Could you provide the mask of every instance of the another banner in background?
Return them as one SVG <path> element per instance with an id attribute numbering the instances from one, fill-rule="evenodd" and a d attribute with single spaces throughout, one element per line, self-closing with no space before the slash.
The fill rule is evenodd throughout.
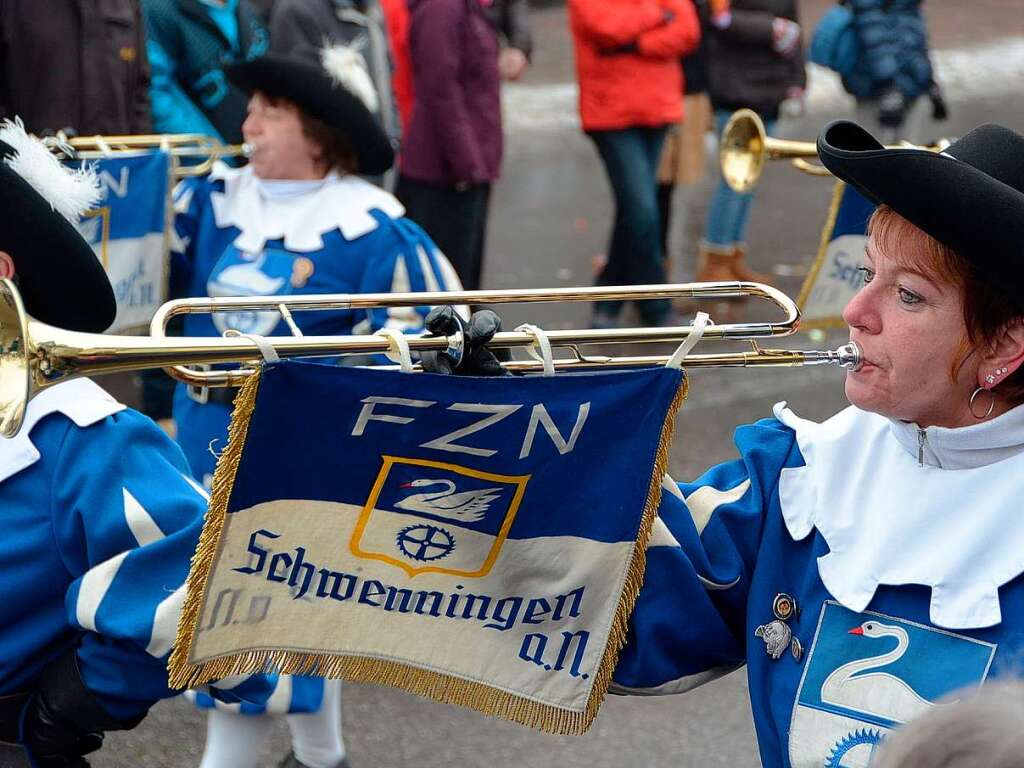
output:
<path id="1" fill-rule="evenodd" d="M 172 157 L 163 151 L 128 152 L 119 151 L 109 157 L 86 161 L 96 169 L 102 188 L 102 200 L 99 206 L 82 217 L 79 227 L 84 237 L 90 242 L 108 274 L 117 300 L 117 315 L 109 332 L 114 333 L 147 328 L 154 312 L 167 298 L 169 238 L 168 229 L 170 189 L 173 179 Z"/>
<path id="2" fill-rule="evenodd" d="M 836 328 L 846 328 L 842 315 L 846 305 L 863 284 L 862 274 L 858 269 L 861 264 L 867 239 L 866 227 L 875 205 L 843 182 L 836 182 L 831 203 L 823 230 L 817 256 L 797 298 L 797 304 L 801 311 L 801 330 Z"/>
<path id="3" fill-rule="evenodd" d="M 217 466 L 210 509 L 193 563 L 176 646 L 169 665 L 174 686 L 189 687 L 237 673 L 267 670 L 335 677 L 388 685 L 557 733 L 585 733 L 604 699 L 643 577 L 645 550 L 660 498 L 675 414 L 687 389 L 681 370 L 669 368 L 544 376 L 478 378 L 286 362 L 266 366 L 244 386 L 236 399 L 229 440 Z"/>

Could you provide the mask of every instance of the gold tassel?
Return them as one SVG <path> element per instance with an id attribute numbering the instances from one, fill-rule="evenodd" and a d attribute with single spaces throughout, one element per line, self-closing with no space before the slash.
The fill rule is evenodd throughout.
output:
<path id="1" fill-rule="evenodd" d="M 243 450 L 248 427 L 254 409 L 263 368 L 246 378 L 235 399 L 231 422 L 228 431 L 228 445 L 218 458 L 213 480 L 211 498 L 205 517 L 199 543 L 191 561 L 186 594 L 178 626 L 175 645 L 168 663 L 169 683 L 172 688 L 188 688 L 223 676 L 209 677 L 197 683 L 197 671 L 189 664 L 192 642 L 202 614 L 207 581 L 219 547 L 227 512 L 228 504 Z"/>
<path id="2" fill-rule="evenodd" d="M 178 631 L 178 641 L 169 663 L 172 687 L 190 688 L 235 675 L 259 673 L 306 674 L 384 685 L 449 704 L 465 707 L 554 734 L 582 735 L 589 729 L 605 697 L 619 655 L 626 642 L 628 622 L 641 589 L 646 561 L 646 550 L 661 497 L 663 478 L 667 470 L 669 449 L 673 437 L 676 414 L 687 396 L 689 383 L 684 376 L 667 411 L 654 460 L 652 474 L 634 548 L 602 660 L 593 681 L 591 694 L 583 711 L 570 710 L 530 700 L 488 685 L 392 661 L 325 653 L 273 650 L 250 650 L 191 665 L 188 660 L 192 639 L 201 614 L 202 597 L 219 542 L 229 499 L 258 390 L 258 376 L 252 376 L 237 396 L 229 434 L 229 444 L 217 464 L 210 507 L 189 577 L 189 587 Z"/>

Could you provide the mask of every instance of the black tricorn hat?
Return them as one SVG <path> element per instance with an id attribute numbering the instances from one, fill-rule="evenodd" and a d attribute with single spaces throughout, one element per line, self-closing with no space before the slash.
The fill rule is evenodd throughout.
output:
<path id="1" fill-rule="evenodd" d="M 938 153 L 924 149 L 885 148 L 861 126 L 849 121 L 834 121 L 825 126 L 816 143 L 821 163 L 837 177 L 853 186 L 873 202 L 886 205 L 973 264 L 979 275 L 996 286 L 1003 286 L 1016 305 L 1024 309 L 1024 194 L 1024 137 L 1000 125 L 982 124 Z"/>
<path id="2" fill-rule="evenodd" d="M 87 332 L 103 332 L 114 320 L 117 309 L 114 293 L 106 274 L 94 251 L 69 220 L 57 210 L 53 204 L 8 163 L 22 153 L 0 139 L 0 200 L 0 250 L 7 252 L 14 261 L 17 284 L 27 313 L 41 321 L 64 329 Z M 56 169 L 62 173 L 72 174 L 68 169 Z"/>
<path id="3" fill-rule="evenodd" d="M 226 75 L 238 87 L 250 93 L 259 90 L 270 96 L 291 100 L 306 112 L 347 136 L 351 142 L 357 159 L 359 174 L 378 175 L 385 173 L 394 163 L 395 155 L 391 142 L 364 99 L 329 73 L 323 64 L 308 56 L 287 55 L 278 53 L 269 53 L 256 59 L 231 65 L 225 68 Z"/>

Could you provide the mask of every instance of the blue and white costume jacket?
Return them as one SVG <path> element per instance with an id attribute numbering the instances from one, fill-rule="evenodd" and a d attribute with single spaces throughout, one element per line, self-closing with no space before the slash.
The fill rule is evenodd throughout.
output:
<path id="1" fill-rule="evenodd" d="M 208 177 L 183 181 L 176 191 L 176 241 L 172 249 L 172 292 L 176 297 L 285 295 L 331 293 L 371 293 L 461 290 L 461 285 L 449 262 L 419 226 L 404 217 L 404 209 L 394 196 L 358 177 L 330 175 L 319 182 L 281 182 L 260 180 L 249 167 L 237 170 L 218 163 Z M 215 403 L 199 404 L 179 385 L 173 406 L 180 441 L 194 476 L 208 487 L 216 461 L 209 448 L 212 439 L 222 441 L 214 447 L 222 450 L 230 415 L 230 406 Z M 296 312 L 293 318 L 305 335 L 370 333 L 385 327 L 406 331 L 420 331 L 428 307 Z M 290 330 L 277 311 L 186 316 L 183 333 L 190 336 L 219 336 L 229 328 L 256 335 L 288 335 Z"/>
<path id="2" fill-rule="evenodd" d="M 168 688 L 166 664 L 175 638 L 191 558 L 199 537 L 206 505 L 205 494 L 189 476 L 182 453 L 151 420 L 119 404 L 90 380 L 80 379 L 43 390 L 28 406 L 25 423 L 16 437 L 0 441 L 0 506 L 4 519 L 4 535 L 0 540 L 0 568 L 4 597 L 0 605 L 0 696 L 31 691 L 40 672 L 55 658 L 75 648 L 83 682 L 112 717 L 127 720 L 142 714 L 156 701 L 178 693 Z M 266 701 L 276 681 L 259 675 L 220 681 L 212 693 L 224 702 Z"/>
<path id="3" fill-rule="evenodd" d="M 1024 476 L 1024 407 L 989 422 L 961 429 L 919 428 L 849 408 L 820 425 L 799 418 L 780 403 L 773 418 L 736 430 L 740 459 L 713 468 L 693 483 L 667 483 L 647 555 L 645 581 L 615 676 L 614 692 L 637 694 L 681 693 L 746 663 L 755 726 L 763 765 L 807 768 L 868 766 L 879 743 L 892 728 L 947 701 L 936 701 L 953 691 L 975 688 L 991 677 L 1018 673 L 1024 647 L 1024 528 L 1020 524 L 1020 478 Z"/>
<path id="4" fill-rule="evenodd" d="M 250 168 L 234 169 L 218 163 L 208 177 L 183 181 L 175 192 L 175 243 L 172 249 L 172 292 L 177 296 L 289 295 L 323 293 L 371 293 L 461 290 L 461 283 L 447 259 L 419 226 L 404 217 L 404 209 L 394 196 L 356 176 L 329 175 L 321 182 L 281 182 L 260 180 Z M 175 392 L 174 411 L 179 440 L 196 480 L 208 487 L 217 461 L 209 446 L 222 451 L 232 410 L 228 405 L 212 402 L 199 404 L 181 384 Z M 385 327 L 407 332 L 420 331 L 428 307 L 296 312 L 292 317 L 305 335 L 371 333 Z M 187 336 L 219 336 L 228 328 L 262 336 L 289 335 L 289 329 L 278 312 L 251 312 L 213 315 L 187 315 L 183 334 Z M 323 694 L 322 682 L 317 678 L 283 676 L 269 711 L 305 712 L 317 709 Z M 247 714 L 263 711 L 259 706 L 230 707 Z M 211 696 L 198 695 L 199 706 L 214 706 Z"/>

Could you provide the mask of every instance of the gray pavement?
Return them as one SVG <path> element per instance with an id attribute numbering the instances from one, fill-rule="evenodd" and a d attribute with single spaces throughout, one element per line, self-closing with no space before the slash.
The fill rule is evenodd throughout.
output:
<path id="1" fill-rule="evenodd" d="M 354 684 L 344 687 L 343 724 L 353 768 L 441 767 L 494 768 L 525 766 L 572 768 L 751 766 L 759 765 L 742 670 L 688 695 L 653 699 L 609 699 L 589 734 L 581 737 L 554 737 L 391 690 Z M 612 206 L 608 187 L 592 145 L 572 127 L 529 129 L 511 115 L 504 175 L 494 194 L 485 287 L 543 287 L 590 284 L 592 257 L 605 249 Z M 692 478 L 709 465 L 735 456 L 730 439 L 734 426 L 769 415 L 772 404 L 785 398 L 800 415 L 822 419 L 845 405 L 840 371 L 815 369 L 707 370 L 693 372 L 689 397 L 680 416 L 671 457 L 671 473 L 678 478 Z M 778 274 L 805 270 L 814 255 L 830 192 L 829 181 L 806 177 L 778 163 L 767 170 L 749 228 L 753 267 Z M 97 768 L 196 766 L 202 750 L 203 718 L 181 699 L 158 704 L 142 725 L 131 733 L 110 735 L 106 748 L 92 761 Z M 1021 32 L 1018 0 L 982 0 L 970 3 L 934 0 L 928 4 L 938 45 L 951 47 Z M 989 119 L 1024 129 L 1024 99 L 1007 95 L 1004 83 L 978 83 L 958 90 L 944 134 L 955 135 Z M 539 47 L 535 67 L 523 87 L 572 82 L 571 48 L 562 10 L 555 7 L 537 13 Z M 711 174 L 700 185 L 677 191 L 672 245 L 673 269 L 678 277 L 690 273 L 711 186 Z M 509 326 L 527 319 L 548 328 L 585 327 L 589 309 L 586 305 L 561 304 L 511 308 L 503 314 Z M 272 733 L 261 768 L 272 766 L 288 747 L 287 729 L 280 719 L 266 724 Z M 816 112 L 786 127 L 790 136 L 812 137 L 828 115 Z M 788 346 L 837 346 L 846 336 L 835 331 L 822 341 L 796 336 Z M 779 286 L 794 297 L 800 286 L 799 277 L 778 275 Z M 816 18 L 826 5 L 825 0 L 806 0 L 807 18 Z"/>

